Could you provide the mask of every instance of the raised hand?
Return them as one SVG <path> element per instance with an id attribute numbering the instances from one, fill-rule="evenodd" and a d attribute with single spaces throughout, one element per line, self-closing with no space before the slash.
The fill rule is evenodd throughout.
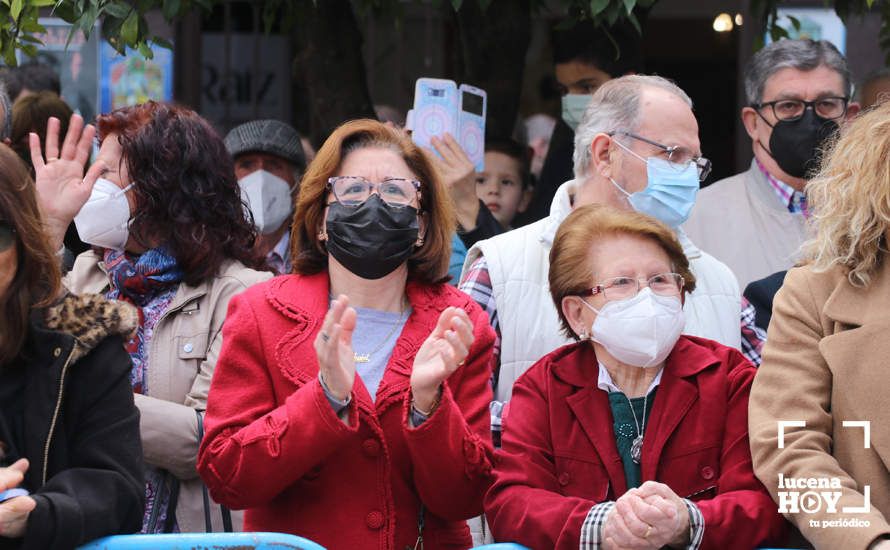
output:
<path id="1" fill-rule="evenodd" d="M 76 114 L 71 117 L 68 130 L 60 151 L 59 146 L 60 120 L 52 116 L 48 121 L 44 152 L 42 151 L 39 137 L 34 133 L 28 135 L 40 211 L 55 248 L 60 248 L 66 231 L 72 220 L 89 198 L 94 183 L 106 167 L 101 161 L 94 163 L 84 175 L 85 166 L 89 159 L 96 130 L 91 124 L 84 127 L 83 117 Z"/>
<path id="2" fill-rule="evenodd" d="M 356 325 L 356 310 L 348 305 L 348 296 L 340 295 L 332 302 L 331 307 L 326 315 L 321 329 L 317 335 L 314 345 L 318 360 L 320 373 L 328 390 L 337 400 L 345 401 L 352 391 L 356 371 L 352 343 L 352 335 Z"/>
<path id="3" fill-rule="evenodd" d="M 419 349 L 415 357 L 410 381 L 415 408 L 422 411 L 431 411 L 437 401 L 441 385 L 464 361 L 474 340 L 472 323 L 464 310 L 454 307 L 449 307 L 441 313 L 435 328 Z"/>
<path id="4" fill-rule="evenodd" d="M 23 537 L 26 529 L 29 514 L 36 506 L 36 501 L 29 496 L 20 496 L 0 503 L 0 537 L 13 538 Z M 0 469 L 0 492 L 16 487 L 24 480 L 24 474 L 28 471 L 29 464 L 26 459 L 21 459 L 8 467 Z"/>
<path id="5" fill-rule="evenodd" d="M 474 229 L 479 210 L 479 202 L 476 192 L 476 180 L 475 167 L 457 141 L 450 134 L 446 133 L 440 138 L 435 136 L 431 140 L 431 144 L 441 157 L 432 154 L 428 155 L 432 160 L 444 184 L 448 189 L 454 205 L 458 220 L 462 228 L 467 231 Z"/>

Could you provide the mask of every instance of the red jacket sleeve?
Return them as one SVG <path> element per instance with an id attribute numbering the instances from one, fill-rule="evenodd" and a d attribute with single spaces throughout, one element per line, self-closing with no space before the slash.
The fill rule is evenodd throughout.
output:
<path id="1" fill-rule="evenodd" d="M 503 432 L 502 449 L 497 452 L 494 484 L 485 496 L 485 511 L 495 540 L 518 542 L 530 548 L 578 549 L 582 524 L 593 506 L 598 503 L 594 501 L 561 494 L 554 461 L 546 389 L 540 381 L 531 376 L 536 373 L 527 372 L 515 382 L 510 403 L 509 425 Z"/>
<path id="2" fill-rule="evenodd" d="M 411 395 L 408 391 L 404 405 L 404 433 L 411 460 L 416 487 L 425 506 L 435 515 L 453 521 L 467 519 L 480 514 L 482 510 L 482 498 L 490 483 L 493 460 L 490 427 L 489 405 L 493 397 L 490 381 L 494 334 L 484 313 L 473 304 L 470 313 L 474 328 L 474 342 L 463 365 L 444 384 L 440 405 L 426 422 L 416 428 L 408 427 L 407 418 Z"/>
<path id="3" fill-rule="evenodd" d="M 223 345 L 212 381 L 205 420 L 206 435 L 200 447 L 198 459 L 198 471 L 216 501 L 237 510 L 265 504 L 336 450 L 358 427 L 358 417 L 353 400 L 349 417 L 354 424 L 348 427 L 336 416 L 317 379 L 308 382 L 286 398 L 283 405 L 277 406 L 262 342 L 262 335 L 247 294 L 242 294 L 231 299 L 223 334 Z"/>
<path id="4" fill-rule="evenodd" d="M 786 535 L 788 526 L 766 489 L 754 475 L 748 436 L 748 398 L 756 370 L 741 354 L 733 350 L 728 359 L 730 363 L 727 416 L 720 465 L 720 475 L 717 481 L 717 497 L 695 502 L 704 517 L 705 529 L 701 548 L 731 548 L 748 549 L 765 543 L 782 544 Z"/>

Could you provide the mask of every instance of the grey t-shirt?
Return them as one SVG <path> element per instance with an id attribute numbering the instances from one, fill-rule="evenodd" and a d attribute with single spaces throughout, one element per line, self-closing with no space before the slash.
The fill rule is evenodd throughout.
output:
<path id="1" fill-rule="evenodd" d="M 395 345 L 410 314 L 410 309 L 402 313 L 388 312 L 364 308 L 355 308 L 357 315 L 356 327 L 353 333 L 352 344 L 356 359 L 356 370 L 361 379 L 371 396 L 372 400 L 376 400 L 376 393 Z"/>

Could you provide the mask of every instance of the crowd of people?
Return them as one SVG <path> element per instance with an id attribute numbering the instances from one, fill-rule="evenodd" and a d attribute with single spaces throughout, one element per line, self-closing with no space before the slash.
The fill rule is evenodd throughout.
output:
<path id="1" fill-rule="evenodd" d="M 398 123 L 367 119 L 344 122 L 314 152 L 295 128 L 278 120 L 250 120 L 223 134 L 187 107 L 151 101 L 102 114 L 89 125 L 50 89 L 19 83 L 12 100 L 0 89 L 0 454 L 0 512 L 0 548 L 71 548 L 108 534 L 264 531 L 297 534 L 329 548 L 466 548 L 488 542 L 515 542 L 533 549 L 745 549 L 783 546 L 885 550 L 890 547 L 890 416 L 884 404 L 890 284 L 890 109 L 886 73 L 870 75 L 857 96 L 845 59 L 831 43 L 806 39 L 776 41 L 756 53 L 745 70 L 745 106 L 739 114 L 752 143 L 751 169 L 700 189 L 710 174 L 691 97 L 668 77 L 642 74 L 631 34 L 594 35 L 557 31 L 553 55 L 563 100 L 563 118 L 531 117 L 515 139 L 487 141 L 484 170 L 478 173 L 456 140 L 446 133 L 422 149 Z M 620 42 L 620 63 L 608 51 Z"/>

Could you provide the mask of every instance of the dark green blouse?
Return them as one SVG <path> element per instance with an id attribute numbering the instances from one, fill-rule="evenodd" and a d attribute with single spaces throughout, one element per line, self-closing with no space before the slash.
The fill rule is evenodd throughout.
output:
<path id="1" fill-rule="evenodd" d="M 638 436 L 637 424 L 634 418 L 634 412 L 638 423 L 643 424 L 644 414 L 643 410 L 644 402 L 646 407 L 645 416 L 645 426 L 649 425 L 652 406 L 655 399 L 656 387 L 648 395 L 648 399 L 644 397 L 629 399 L 622 392 L 610 392 L 608 395 L 614 423 L 613 428 L 618 452 L 622 460 L 628 489 L 639 487 L 641 483 L 641 466 L 633 462 L 631 451 L 633 441 Z M 633 413 L 629 407 L 633 406 Z M 646 431 L 644 427 L 644 439 Z"/>

